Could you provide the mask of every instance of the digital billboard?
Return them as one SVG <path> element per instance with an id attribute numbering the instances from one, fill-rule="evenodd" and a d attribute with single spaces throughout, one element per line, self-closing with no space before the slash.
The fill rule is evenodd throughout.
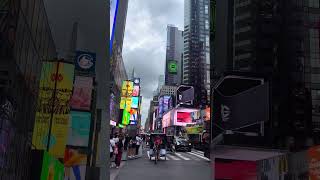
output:
<path id="1" fill-rule="evenodd" d="M 49 149 L 49 153 L 53 155 L 57 158 L 63 158 L 64 154 L 64 150 L 67 142 L 68 130 L 69 123 L 70 107 L 69 105 L 73 87 L 74 71 L 74 66 L 71 64 L 59 62 L 44 62 L 42 68 L 40 80 L 38 103 L 38 106 L 36 110 L 36 115 L 34 128 L 32 141 L 35 147 L 39 150 L 44 150 L 47 148 L 49 131 L 49 126 L 52 114 L 52 125 Z M 59 93 L 56 93 L 55 101 L 54 112 L 52 112 L 52 98 L 55 91 Z M 58 74 L 56 74 L 57 68 L 58 70 Z"/>
<path id="2" fill-rule="evenodd" d="M 139 96 L 140 94 L 140 86 L 136 85 L 135 84 L 133 91 L 132 96 Z"/>
<path id="3" fill-rule="evenodd" d="M 177 112 L 177 122 L 180 123 L 191 123 L 193 122 L 192 119 L 193 121 L 192 117 L 191 112 Z"/>
<path id="4" fill-rule="evenodd" d="M 120 105 L 120 109 L 124 109 L 126 106 L 126 97 L 121 97 Z"/>
<path id="5" fill-rule="evenodd" d="M 167 127 L 172 126 L 171 121 L 172 115 L 172 111 L 170 111 L 165 114 L 164 115 L 162 119 L 162 128 L 166 128 Z"/>
<path id="6" fill-rule="evenodd" d="M 124 125 L 128 125 L 130 122 L 130 113 L 125 109 L 123 110 L 122 123 L 120 124 Z"/>
<path id="7" fill-rule="evenodd" d="M 110 53 L 112 53 L 113 37 L 114 39 L 115 27 L 117 14 L 118 6 L 118 2 L 120 1 L 116 0 L 110 0 Z"/>
<path id="8" fill-rule="evenodd" d="M 71 123 L 69 128 L 68 145 L 84 147 L 87 147 L 89 142 L 89 138 L 91 121 L 91 113 L 87 112 L 85 112 L 71 111 Z"/>
<path id="9" fill-rule="evenodd" d="M 78 71 L 84 72 L 86 73 L 93 74 L 95 73 L 95 69 L 96 55 L 95 53 L 80 51 L 76 51 L 75 60 L 75 69 Z"/>
<path id="10" fill-rule="evenodd" d="M 186 128 L 187 134 L 199 134 L 203 132 L 203 126 L 195 125 L 197 126 L 187 127 Z"/>
<path id="11" fill-rule="evenodd" d="M 132 97 L 131 108 L 137 109 L 139 106 L 139 97 Z"/>
<path id="12" fill-rule="evenodd" d="M 169 61 L 168 64 L 168 72 L 172 74 L 176 74 L 177 72 L 177 61 Z"/>
<path id="13" fill-rule="evenodd" d="M 72 109 L 79 110 L 90 110 L 91 106 L 91 102 L 93 85 L 93 78 L 91 77 L 86 77 L 76 76 L 75 79 L 74 88 L 72 97 L 70 101 L 70 105 Z"/>
<path id="14" fill-rule="evenodd" d="M 164 96 L 163 97 L 163 111 L 166 112 L 168 111 L 170 107 L 171 107 L 169 103 L 171 103 L 170 98 L 171 100 L 171 96 L 166 95 Z"/>
<path id="15" fill-rule="evenodd" d="M 138 114 L 137 110 L 133 109 L 131 109 L 130 112 L 130 120 L 132 121 L 136 121 L 137 120 L 137 116 Z"/>
<path id="16" fill-rule="evenodd" d="M 125 111 L 130 111 L 131 108 L 133 103 L 132 104 L 133 100 L 132 102 L 133 98 L 129 97 L 127 98 L 126 99 L 126 104 L 125 102 L 126 106 L 125 109 L 127 110 Z"/>
<path id="17" fill-rule="evenodd" d="M 85 180 L 86 170 L 87 159 L 87 155 L 85 151 L 83 152 L 79 151 L 81 150 L 70 148 L 66 148 L 65 153 L 64 159 L 65 173 L 65 178 L 67 178 L 69 180 Z"/>
<path id="18" fill-rule="evenodd" d="M 197 121 L 200 117 L 200 111 L 198 109 L 184 108 L 180 108 L 178 109 L 174 109 L 174 125 L 177 126 L 184 126 L 184 127 L 188 125 L 189 124 L 196 124 Z"/>
<path id="19" fill-rule="evenodd" d="M 64 178 L 64 165 L 58 160 L 45 151 L 44 152 L 42 165 L 41 176 L 41 180 L 63 180 Z"/>
<path id="20" fill-rule="evenodd" d="M 134 78 L 133 83 L 134 81 L 134 85 L 140 86 L 140 78 Z"/>
<path id="21" fill-rule="evenodd" d="M 122 88 L 121 97 L 131 97 L 132 95 L 134 86 L 132 81 L 123 81 Z"/>
<path id="22" fill-rule="evenodd" d="M 162 118 L 164 111 L 164 97 L 162 96 L 160 96 L 158 102 L 159 102 L 158 113 L 158 117 L 161 118 Z"/>

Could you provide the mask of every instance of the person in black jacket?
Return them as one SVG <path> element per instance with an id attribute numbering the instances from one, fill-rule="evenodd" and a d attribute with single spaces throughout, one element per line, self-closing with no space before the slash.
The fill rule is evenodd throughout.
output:
<path id="1" fill-rule="evenodd" d="M 123 136 L 121 136 L 120 135 L 119 140 L 116 144 L 117 150 L 116 155 L 116 159 L 115 164 L 116 162 L 116 168 L 119 168 L 121 163 L 123 150 L 124 148 L 123 140 Z"/>

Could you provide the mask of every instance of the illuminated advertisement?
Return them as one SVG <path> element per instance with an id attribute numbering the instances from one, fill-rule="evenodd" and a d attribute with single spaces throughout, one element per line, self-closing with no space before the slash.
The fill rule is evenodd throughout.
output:
<path id="1" fill-rule="evenodd" d="M 137 116 L 138 114 L 137 110 L 133 109 L 131 109 L 130 112 L 130 120 L 132 121 L 136 121 L 137 120 Z"/>
<path id="2" fill-rule="evenodd" d="M 110 0 L 110 53 L 112 52 L 113 38 L 114 38 L 115 26 L 117 14 L 118 6 L 118 0 Z"/>
<path id="3" fill-rule="evenodd" d="M 130 122 L 130 113 L 125 109 L 124 111 L 123 109 L 122 123 L 120 124 L 124 125 L 128 125 Z"/>
<path id="4" fill-rule="evenodd" d="M 115 121 L 111 120 L 110 121 L 110 125 L 112 126 L 116 126 L 117 124 Z"/>
<path id="5" fill-rule="evenodd" d="M 159 101 L 158 113 L 158 117 L 161 118 L 162 118 L 164 111 L 164 97 L 162 96 L 160 96 L 158 101 Z"/>
<path id="6" fill-rule="evenodd" d="M 177 72 L 177 62 L 175 61 L 169 61 L 168 64 L 168 72 L 172 74 L 176 74 Z"/>
<path id="7" fill-rule="evenodd" d="M 318 180 L 320 175 L 320 146 L 316 146 L 311 148 L 308 150 L 308 154 L 309 172 L 309 179 L 312 180 Z"/>
<path id="8" fill-rule="evenodd" d="M 140 94 L 139 95 L 140 90 L 140 86 L 135 85 L 133 91 L 132 96 L 139 96 Z"/>
<path id="9" fill-rule="evenodd" d="M 67 141 L 69 125 L 70 107 L 69 105 L 73 87 L 74 70 L 74 66 L 71 64 L 58 62 L 44 62 L 42 67 L 42 71 L 40 81 L 38 102 L 38 106 L 36 110 L 36 114 L 32 142 L 37 150 L 43 150 L 47 148 L 48 141 L 49 129 L 50 120 L 52 119 L 52 125 L 49 149 L 49 153 L 53 155 L 57 158 L 63 158 L 64 154 L 64 151 Z M 53 107 L 54 111 L 52 114 L 52 98 L 55 93 L 53 92 L 56 91 L 55 104 L 56 105 Z M 58 67 L 58 75 L 56 73 Z M 56 90 L 54 88 L 56 83 Z"/>
<path id="10" fill-rule="evenodd" d="M 133 84 L 139 86 L 140 84 L 140 78 L 134 78 L 133 82 L 135 83 Z"/>
<path id="11" fill-rule="evenodd" d="M 197 121 L 200 117 L 200 111 L 197 109 L 182 108 L 178 109 L 174 109 L 174 123 L 172 123 L 176 126 L 184 126 L 184 127 L 188 125 L 189 124 L 196 124 Z"/>
<path id="12" fill-rule="evenodd" d="M 203 126 L 195 125 L 197 126 L 187 127 L 186 128 L 187 134 L 199 134 L 203 132 Z"/>
<path id="13" fill-rule="evenodd" d="M 125 97 L 121 97 L 120 105 L 120 109 L 124 109 L 126 106 L 126 98 Z"/>
<path id="14" fill-rule="evenodd" d="M 123 81 L 122 88 L 121 97 L 131 97 L 133 92 L 133 87 L 134 89 L 133 82 L 131 81 Z"/>
<path id="15" fill-rule="evenodd" d="M 133 108 L 137 109 L 139 104 L 139 97 L 132 97 L 131 109 L 132 108 Z"/>
<path id="16" fill-rule="evenodd" d="M 167 127 L 172 126 L 171 121 L 172 112 L 170 111 L 168 112 L 163 116 L 162 121 L 162 128 L 166 128 Z"/>
<path id="17" fill-rule="evenodd" d="M 75 62 L 75 68 L 78 72 L 79 71 L 90 73 L 95 73 L 95 69 L 96 55 L 95 53 L 80 51 L 76 51 Z"/>
<path id="18" fill-rule="evenodd" d="M 127 110 L 125 111 L 130 111 L 131 108 L 133 103 L 131 102 L 133 102 L 133 98 L 126 98 L 126 104 L 125 102 L 126 105 L 125 109 Z"/>
<path id="19" fill-rule="evenodd" d="M 210 121 L 211 117 L 210 113 L 211 115 L 211 111 L 210 107 L 209 107 L 205 109 L 205 113 L 204 120 L 206 121 Z"/>
<path id="20" fill-rule="evenodd" d="M 67 142 L 68 145 L 77 146 L 88 147 L 90 129 L 91 121 L 91 113 L 87 112 L 83 112 L 71 111 L 71 122 L 69 130 L 68 143 Z"/>
<path id="21" fill-rule="evenodd" d="M 216 158 L 215 161 L 214 169 L 215 175 L 215 179 L 228 179 L 247 180 L 257 180 L 257 162 L 253 161 L 248 161 L 232 160 L 220 159 Z"/>
<path id="22" fill-rule="evenodd" d="M 65 153 L 64 159 L 65 173 L 65 180 L 66 178 L 69 180 L 85 180 L 86 170 L 87 159 L 87 155 L 85 152 L 81 152 L 80 150 L 70 148 L 66 148 Z"/>
<path id="23" fill-rule="evenodd" d="M 169 103 L 171 98 L 171 96 L 164 96 L 163 99 L 163 111 L 166 112 L 168 111 L 170 107 Z"/>
<path id="24" fill-rule="evenodd" d="M 139 123 L 136 121 L 130 121 L 130 125 L 137 125 Z"/>
<path id="25" fill-rule="evenodd" d="M 46 152 L 44 152 L 42 167 L 41 174 L 41 180 L 63 180 L 64 178 L 64 165 L 58 160 Z"/>
<path id="26" fill-rule="evenodd" d="M 91 77 L 86 77 L 76 76 L 75 79 L 74 88 L 72 97 L 70 101 L 70 105 L 72 109 L 81 110 L 90 110 L 91 105 L 91 101 L 93 85 L 93 78 Z"/>

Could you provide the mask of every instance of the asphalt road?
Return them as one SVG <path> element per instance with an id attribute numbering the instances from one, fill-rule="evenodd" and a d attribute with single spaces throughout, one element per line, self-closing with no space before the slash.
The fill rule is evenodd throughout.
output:
<path id="1" fill-rule="evenodd" d="M 191 152 L 178 152 L 174 154 L 168 154 L 166 162 L 164 159 L 155 164 L 153 160 L 150 162 L 147 151 L 144 151 L 144 157 L 134 160 L 128 161 L 125 165 L 120 171 L 118 176 L 116 180 L 210 180 L 211 175 L 210 162 L 207 158 L 204 157 L 202 152 L 195 150 Z"/>

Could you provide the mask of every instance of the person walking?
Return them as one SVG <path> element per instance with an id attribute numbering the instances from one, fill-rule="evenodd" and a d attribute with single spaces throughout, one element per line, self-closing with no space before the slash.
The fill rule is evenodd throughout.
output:
<path id="1" fill-rule="evenodd" d="M 124 146 L 123 143 L 123 138 L 124 137 L 120 136 L 119 140 L 116 144 L 116 150 L 117 148 L 116 153 L 117 153 L 116 156 L 116 163 L 115 161 L 116 165 L 117 170 L 120 166 L 122 158 L 122 154 Z"/>
<path id="2" fill-rule="evenodd" d="M 142 140 L 139 136 L 140 135 L 136 135 L 136 145 L 135 154 L 138 155 L 139 154 L 139 150 Z"/>
<path id="3" fill-rule="evenodd" d="M 113 140 L 113 135 L 110 135 L 110 167 L 112 168 L 113 167 L 112 160 L 114 153 L 114 149 L 116 145 L 114 139 Z"/>

